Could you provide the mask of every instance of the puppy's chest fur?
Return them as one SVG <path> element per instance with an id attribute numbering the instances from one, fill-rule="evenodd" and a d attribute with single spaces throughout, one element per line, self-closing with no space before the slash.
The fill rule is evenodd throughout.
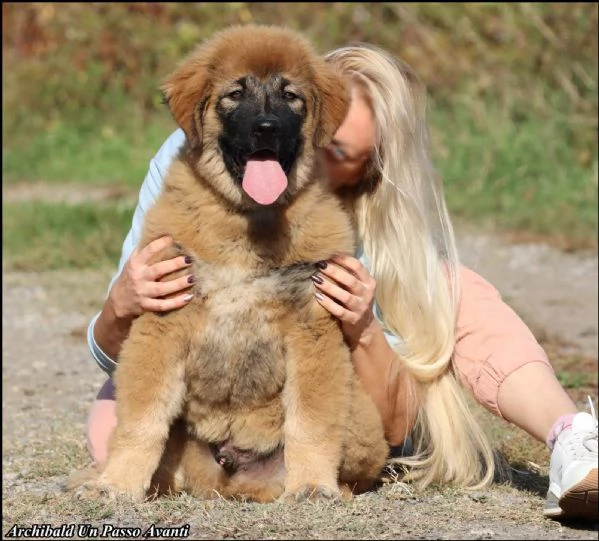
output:
<path id="1" fill-rule="evenodd" d="M 310 276 L 314 271 L 311 264 L 302 263 L 265 271 L 252 271 L 236 266 L 209 264 L 200 260 L 193 266 L 198 282 L 191 311 L 195 312 L 196 325 L 192 331 L 186 371 L 189 393 L 213 404 L 242 407 L 250 402 L 268 400 L 281 391 L 285 380 L 286 347 L 284 341 L 287 326 L 293 323 L 301 325 L 310 319 L 312 299 Z"/>
<path id="2" fill-rule="evenodd" d="M 266 404 L 280 394 L 286 378 L 287 343 L 290 333 L 301 328 L 303 332 L 317 332 L 318 320 L 332 317 L 314 300 L 310 277 L 316 270 L 314 264 L 339 252 L 353 253 L 354 236 L 349 217 L 343 210 L 335 197 L 318 184 L 311 184 L 286 208 L 271 212 L 267 209 L 254 215 L 234 211 L 223 204 L 219 197 L 193 175 L 183 162 L 175 162 L 166 178 L 162 194 L 146 216 L 143 244 L 168 232 L 178 245 L 178 253 L 193 257 L 192 271 L 195 276 L 194 299 L 181 310 L 187 312 L 183 328 L 176 329 L 189 345 L 186 366 L 188 401 L 223 408 L 242 409 L 250 404 Z"/>

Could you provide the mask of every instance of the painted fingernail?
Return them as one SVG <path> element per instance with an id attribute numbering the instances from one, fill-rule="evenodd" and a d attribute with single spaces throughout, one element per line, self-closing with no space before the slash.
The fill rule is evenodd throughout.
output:
<path id="1" fill-rule="evenodd" d="M 188 283 L 190 283 L 191 284 L 195 282 L 195 277 L 193 275 L 189 275 L 187 279 Z"/>
<path id="2" fill-rule="evenodd" d="M 193 299 L 194 295 L 193 294 L 189 294 L 185 296 L 184 299 L 185 302 L 188 302 Z"/>
<path id="3" fill-rule="evenodd" d="M 323 284 L 323 279 L 320 275 L 316 273 L 311 276 L 312 281 L 318 284 Z"/>
<path id="4" fill-rule="evenodd" d="M 186 264 L 190 264 L 192 263 L 192 259 L 191 256 L 187 256 L 189 255 L 185 256 L 185 262 Z"/>
<path id="5" fill-rule="evenodd" d="M 324 297 L 324 295 L 323 294 L 319 292 L 315 292 L 314 295 L 318 300 L 322 300 Z"/>
<path id="6" fill-rule="evenodd" d="M 320 261 L 319 261 L 315 264 L 317 268 L 321 269 L 322 270 L 326 268 L 327 266 L 327 261 L 322 260 Z"/>

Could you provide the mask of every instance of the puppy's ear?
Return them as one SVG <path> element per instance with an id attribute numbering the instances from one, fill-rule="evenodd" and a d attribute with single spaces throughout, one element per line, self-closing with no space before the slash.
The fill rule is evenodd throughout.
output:
<path id="1" fill-rule="evenodd" d="M 202 130 L 203 114 L 210 92 L 210 86 L 208 82 L 209 63 L 202 51 L 198 51 L 182 62 L 177 69 L 164 80 L 160 88 L 175 120 L 184 131 L 192 147 L 200 147 L 202 143 Z"/>
<path id="2" fill-rule="evenodd" d="M 315 116 L 316 128 L 314 138 L 314 142 L 317 147 L 323 147 L 329 144 L 336 131 L 342 123 L 348 111 L 350 100 L 349 88 L 345 78 L 340 75 L 334 67 L 323 62 L 317 68 L 315 75 Z"/>

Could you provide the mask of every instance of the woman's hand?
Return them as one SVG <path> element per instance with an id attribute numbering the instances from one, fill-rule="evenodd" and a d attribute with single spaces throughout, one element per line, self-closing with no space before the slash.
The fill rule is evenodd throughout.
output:
<path id="1" fill-rule="evenodd" d="M 159 282 L 160 278 L 172 272 L 191 266 L 191 258 L 187 256 L 180 256 L 152 264 L 148 263 L 152 256 L 171 246 L 174 242 L 170 236 L 163 236 L 151 242 L 141 250 L 136 249 L 124 266 L 120 275 L 111 289 L 110 295 L 116 316 L 122 319 L 132 319 L 147 311 L 169 311 L 186 305 L 194 295 L 184 292 L 195 281 L 191 273 L 175 279 Z M 183 292 L 179 295 L 168 298 L 161 298 L 178 292 Z"/>
<path id="2" fill-rule="evenodd" d="M 359 345 L 367 345 L 370 336 L 378 323 L 374 317 L 373 308 L 376 285 L 376 281 L 358 259 L 348 255 L 336 255 L 330 260 L 317 263 L 318 271 L 311 277 L 317 290 L 315 295 L 319 303 L 334 316 L 340 320 L 343 333 L 346 341 L 352 350 Z"/>

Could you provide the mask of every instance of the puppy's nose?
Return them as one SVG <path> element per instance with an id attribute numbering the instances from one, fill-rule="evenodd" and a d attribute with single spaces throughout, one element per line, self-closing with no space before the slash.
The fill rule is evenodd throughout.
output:
<path id="1" fill-rule="evenodd" d="M 256 119 L 253 128 L 253 132 L 260 142 L 267 143 L 272 141 L 279 135 L 281 127 L 280 122 L 276 117 L 270 116 L 261 116 Z"/>

